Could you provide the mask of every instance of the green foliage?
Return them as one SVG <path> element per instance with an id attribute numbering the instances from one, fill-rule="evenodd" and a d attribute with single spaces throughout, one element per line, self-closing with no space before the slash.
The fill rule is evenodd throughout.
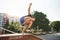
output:
<path id="1" fill-rule="evenodd" d="M 20 33 L 21 32 L 21 28 L 19 22 L 18 21 L 14 22 L 12 20 L 9 30 Z"/>
<path id="2" fill-rule="evenodd" d="M 58 32 L 60 31 L 60 21 L 55 21 L 51 22 L 50 26 L 53 27 L 54 30 Z"/>
<path id="3" fill-rule="evenodd" d="M 4 27 L 5 28 L 14 32 L 16 32 L 20 33 L 21 31 L 20 23 L 17 21 L 16 22 L 12 21 L 10 25 L 9 22 L 9 21 L 8 19 Z"/>
<path id="4" fill-rule="evenodd" d="M 34 11 L 33 17 L 34 16 L 36 20 L 34 22 L 32 26 L 34 29 L 37 29 L 37 26 L 39 26 L 39 29 L 43 29 L 44 31 L 48 31 L 49 23 L 48 17 L 47 19 L 46 16 L 47 18 L 46 14 L 42 13 L 43 12 Z"/>

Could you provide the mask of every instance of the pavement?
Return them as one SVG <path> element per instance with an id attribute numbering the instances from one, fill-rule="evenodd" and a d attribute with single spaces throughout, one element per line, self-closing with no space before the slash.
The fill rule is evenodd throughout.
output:
<path id="1" fill-rule="evenodd" d="M 43 39 L 44 40 L 60 40 L 60 33 L 53 33 L 55 34 L 51 34 L 41 35 L 34 35 L 36 36 Z"/>
<path id="2" fill-rule="evenodd" d="M 60 33 L 55 33 L 58 35 L 60 35 Z"/>

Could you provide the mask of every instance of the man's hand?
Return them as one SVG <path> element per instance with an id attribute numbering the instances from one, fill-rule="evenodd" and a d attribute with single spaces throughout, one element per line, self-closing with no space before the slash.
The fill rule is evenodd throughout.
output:
<path id="1" fill-rule="evenodd" d="M 33 3 L 30 3 L 30 7 L 32 4 Z"/>

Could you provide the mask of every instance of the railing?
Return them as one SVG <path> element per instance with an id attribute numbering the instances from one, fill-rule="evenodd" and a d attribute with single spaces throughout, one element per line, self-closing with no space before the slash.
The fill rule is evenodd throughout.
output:
<path id="1" fill-rule="evenodd" d="M 12 33 L 14 34 L 6 34 L 0 35 L 0 40 L 42 40 L 42 39 L 35 36 L 31 34 L 27 33 L 16 33 L 7 29 L 3 28 L 0 28 L 2 30 L 4 30 Z"/>
<path id="2" fill-rule="evenodd" d="M 1 30 L 7 31 L 11 33 L 17 33 L 10 30 L 0 27 Z"/>

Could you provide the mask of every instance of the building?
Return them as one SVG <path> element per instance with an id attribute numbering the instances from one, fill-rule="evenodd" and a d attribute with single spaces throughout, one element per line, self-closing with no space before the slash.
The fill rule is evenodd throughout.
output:
<path id="1" fill-rule="evenodd" d="M 0 32 L 2 32 L 1 28 L 3 28 L 3 27 L 6 22 L 8 18 L 8 15 L 5 13 L 0 13 Z"/>
<path id="2" fill-rule="evenodd" d="M 10 16 L 9 19 L 9 23 L 11 23 L 13 21 L 14 22 L 18 21 L 19 23 L 19 18 L 18 17 Z"/>
<path id="3" fill-rule="evenodd" d="M 1 12 L 0 14 L 0 27 L 2 27 L 3 18 L 3 14 Z"/>
<path id="4" fill-rule="evenodd" d="M 8 19 L 10 24 L 13 20 L 15 22 L 18 21 L 19 23 L 19 18 L 17 17 L 9 16 L 8 14 L 4 13 L 0 13 L 0 31 L 1 33 L 0 34 L 1 34 L 3 30 L 1 28 L 5 28 L 4 27 L 6 23 Z"/>

